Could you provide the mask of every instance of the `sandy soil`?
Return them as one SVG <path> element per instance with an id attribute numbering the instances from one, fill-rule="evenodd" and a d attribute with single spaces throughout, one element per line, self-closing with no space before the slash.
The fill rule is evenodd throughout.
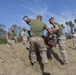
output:
<path id="1" fill-rule="evenodd" d="M 51 50 L 49 51 L 48 52 L 48 56 L 49 62 L 46 66 L 42 64 L 40 59 L 41 59 L 39 55 L 38 56 L 38 60 L 33 67 L 32 65 L 31 65 L 29 57 L 29 50 L 25 49 L 22 44 L 22 43 L 15 44 L 15 48 L 14 50 L 10 49 L 7 48 L 6 44 L 4 44 L 0 45 L 0 75 L 76 75 L 76 50 L 74 48 L 72 40 L 67 40 L 66 43 L 67 48 L 66 46 L 66 48 L 69 60 L 69 64 L 67 65 L 63 65 L 62 57 L 58 48 L 58 47 L 57 45 L 55 49 L 54 47 L 52 51 Z M 42 71 L 45 70 L 44 72 Z M 50 53 L 50 51 L 52 52 Z"/>

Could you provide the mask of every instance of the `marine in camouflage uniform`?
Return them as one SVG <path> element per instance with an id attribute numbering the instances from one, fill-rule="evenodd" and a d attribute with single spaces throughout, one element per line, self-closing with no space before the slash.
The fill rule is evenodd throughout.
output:
<path id="1" fill-rule="evenodd" d="M 74 33 L 72 34 L 73 38 L 73 43 L 76 50 L 76 33 Z"/>
<path id="2" fill-rule="evenodd" d="M 54 31 L 53 29 L 52 34 L 56 34 L 57 35 L 57 39 L 60 51 L 60 52 L 62 55 L 64 63 L 67 64 L 68 62 L 68 58 L 66 50 L 65 42 L 65 38 L 66 39 L 64 35 L 63 36 L 62 28 L 59 23 L 57 23 L 53 17 L 49 19 L 50 24 L 52 24 L 54 28 Z"/>
<path id="3" fill-rule="evenodd" d="M 30 52 L 31 56 L 30 54 L 31 57 L 31 61 L 32 63 L 36 62 L 36 50 L 38 49 L 39 52 L 42 59 L 42 62 L 43 64 L 48 63 L 47 54 L 47 49 L 45 43 L 44 44 L 44 39 L 42 37 L 42 31 L 45 29 L 51 33 L 50 27 L 49 29 L 46 24 L 41 21 L 37 19 L 32 19 L 28 18 L 24 21 L 30 26 L 30 37 L 31 35 L 30 40 Z"/>
<path id="4" fill-rule="evenodd" d="M 22 42 L 25 48 L 27 47 L 27 40 L 26 29 L 24 26 L 22 29 L 21 35 L 22 37 Z"/>
<path id="5" fill-rule="evenodd" d="M 15 47 L 14 43 L 15 45 L 15 42 L 18 42 L 17 39 L 16 35 L 14 31 L 14 27 L 11 27 L 11 28 L 7 34 L 6 34 L 7 46 L 10 50 L 10 47 L 12 49 L 16 48 Z"/>

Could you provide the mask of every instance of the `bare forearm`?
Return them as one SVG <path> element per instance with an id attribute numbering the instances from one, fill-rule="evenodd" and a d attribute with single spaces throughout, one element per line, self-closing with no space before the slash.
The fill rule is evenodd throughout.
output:
<path id="1" fill-rule="evenodd" d="M 10 40 L 8 39 L 8 35 L 6 35 L 6 41 Z"/>
<path id="2" fill-rule="evenodd" d="M 18 40 L 16 36 L 15 38 L 16 44 L 18 41 Z"/>
<path id="3" fill-rule="evenodd" d="M 53 30 L 52 29 L 52 34 L 55 34 L 59 29 L 58 25 L 53 25 L 55 26 Z"/>
<path id="4" fill-rule="evenodd" d="M 54 34 L 58 31 L 55 29 L 53 31 L 52 29 L 52 34 Z"/>
<path id="5" fill-rule="evenodd" d="M 51 34 L 52 34 L 52 30 L 48 27 L 46 27 L 46 30 Z"/>

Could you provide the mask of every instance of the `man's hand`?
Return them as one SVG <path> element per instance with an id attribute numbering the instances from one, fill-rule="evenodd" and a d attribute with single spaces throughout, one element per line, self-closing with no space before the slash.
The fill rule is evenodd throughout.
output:
<path id="1" fill-rule="evenodd" d="M 48 27 L 46 27 L 46 29 L 51 35 L 52 33 L 52 29 L 51 29 Z"/>
<path id="2" fill-rule="evenodd" d="M 18 43 L 17 37 L 15 36 L 14 38 L 16 43 Z"/>
<path id="3" fill-rule="evenodd" d="M 10 44 L 10 40 L 7 40 L 7 43 Z"/>

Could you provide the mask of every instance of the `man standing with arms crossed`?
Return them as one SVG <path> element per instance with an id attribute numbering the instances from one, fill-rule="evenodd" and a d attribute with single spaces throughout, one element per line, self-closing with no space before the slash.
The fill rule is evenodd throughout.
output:
<path id="1" fill-rule="evenodd" d="M 64 64 L 68 64 L 68 59 L 66 50 L 65 45 L 65 39 L 66 39 L 64 35 L 63 36 L 62 28 L 59 23 L 58 24 L 52 16 L 49 20 L 50 24 L 52 24 L 54 28 L 54 31 L 53 29 L 52 34 L 56 34 L 57 36 L 58 43 L 60 51 L 60 53 L 61 53 L 63 58 Z"/>

